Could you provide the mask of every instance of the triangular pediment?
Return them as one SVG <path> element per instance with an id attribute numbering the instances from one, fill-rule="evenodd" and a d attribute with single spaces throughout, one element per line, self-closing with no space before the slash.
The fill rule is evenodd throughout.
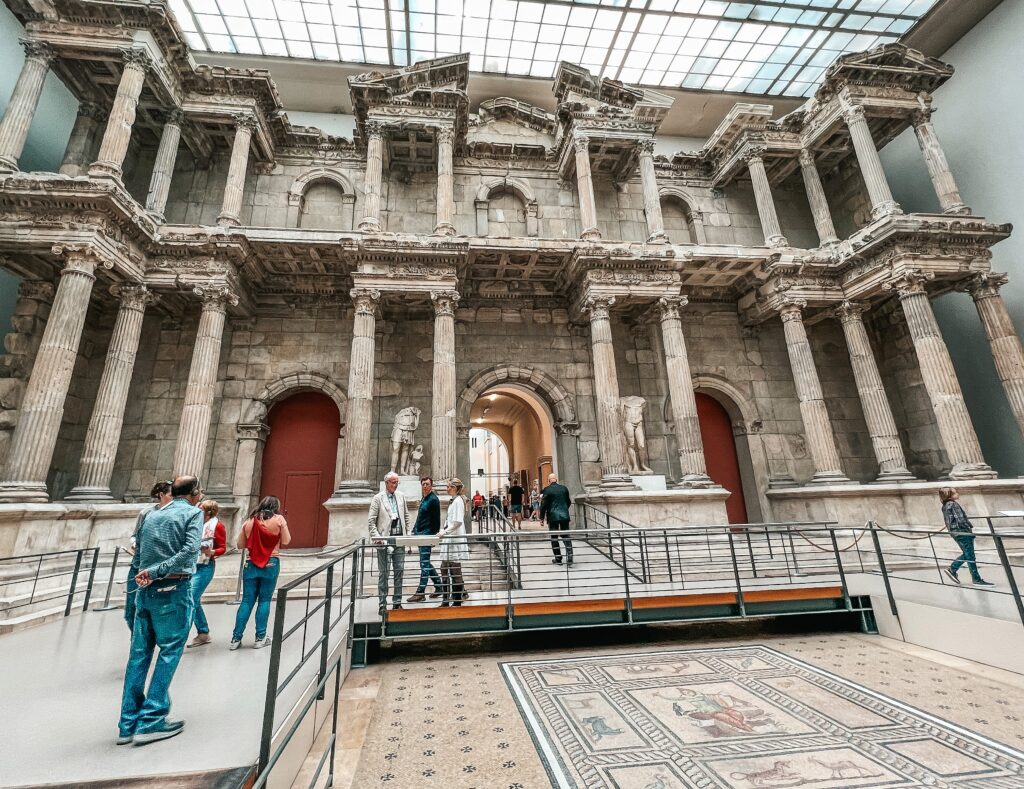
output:
<path id="1" fill-rule="evenodd" d="M 850 53 L 839 58 L 827 69 L 820 91 L 833 92 L 844 83 L 861 85 L 898 86 L 914 91 L 933 91 L 951 77 L 954 71 L 952 66 L 936 58 L 927 56 L 919 51 L 898 43 L 892 43 L 863 52 Z"/>

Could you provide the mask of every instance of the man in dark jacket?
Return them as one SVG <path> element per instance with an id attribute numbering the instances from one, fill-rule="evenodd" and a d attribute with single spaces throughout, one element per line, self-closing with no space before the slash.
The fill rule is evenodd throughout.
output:
<path id="1" fill-rule="evenodd" d="M 552 473 L 548 479 L 549 484 L 542 492 L 540 514 L 541 520 L 546 518 L 550 532 L 569 531 L 571 499 L 569 491 L 565 486 L 558 483 L 556 475 Z M 563 563 L 557 535 L 553 535 L 550 540 L 554 557 L 551 563 L 558 564 Z M 566 535 L 561 538 L 565 548 L 567 565 L 573 565 L 573 549 L 571 539 Z"/>
<path id="2" fill-rule="evenodd" d="M 432 479 L 424 476 L 421 480 L 422 497 L 412 531 L 413 535 L 437 535 L 440 530 L 440 502 L 433 490 Z M 432 545 L 419 546 L 419 558 L 420 574 L 418 586 L 414 594 L 406 600 L 411 603 L 426 601 L 425 591 L 428 579 L 434 584 L 434 592 L 429 596 L 436 598 L 441 596 L 441 580 L 438 572 L 431 562 Z"/>

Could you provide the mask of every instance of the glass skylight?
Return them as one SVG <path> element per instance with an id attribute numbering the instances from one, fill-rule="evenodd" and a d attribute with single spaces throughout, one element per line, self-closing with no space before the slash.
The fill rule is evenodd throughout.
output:
<path id="1" fill-rule="evenodd" d="M 397 66 L 469 51 L 471 71 L 551 78 L 559 62 L 566 59 L 600 75 L 638 85 L 792 96 L 811 96 L 826 68 L 840 55 L 898 40 L 937 0 L 627 0 L 199 0 L 170 0 L 171 7 L 193 50 L 304 58 Z"/>

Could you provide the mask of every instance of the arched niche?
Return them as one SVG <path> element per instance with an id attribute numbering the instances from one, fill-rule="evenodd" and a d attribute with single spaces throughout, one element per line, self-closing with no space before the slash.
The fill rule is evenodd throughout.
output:
<path id="1" fill-rule="evenodd" d="M 511 225 L 519 224 L 523 227 L 526 236 L 535 237 L 539 235 L 538 203 L 535 195 L 528 183 L 520 179 L 505 177 L 493 179 L 481 185 L 477 193 L 475 202 L 477 231 L 477 235 L 482 236 L 492 235 L 491 212 L 497 207 L 501 210 L 510 210 L 516 202 L 521 203 L 525 221 L 507 223 Z M 499 200 L 506 205 L 496 206 L 493 204 Z M 509 232 L 510 237 L 517 234 Z"/>
<path id="2" fill-rule="evenodd" d="M 661 187 L 659 191 L 664 227 L 671 243 L 678 244 L 706 244 L 706 239 L 703 221 L 703 214 L 695 208 L 695 202 L 692 197 L 682 190 L 675 187 Z"/>
<path id="3" fill-rule="evenodd" d="M 288 226 L 295 227 L 329 230 L 352 231 L 354 226 L 355 192 L 347 177 L 342 173 L 331 168 L 316 167 L 300 175 L 293 183 L 288 193 Z"/>

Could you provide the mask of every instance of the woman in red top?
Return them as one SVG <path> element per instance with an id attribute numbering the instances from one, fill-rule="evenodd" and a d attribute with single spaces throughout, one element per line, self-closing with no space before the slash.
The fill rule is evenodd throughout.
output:
<path id="1" fill-rule="evenodd" d="M 196 627 L 197 635 L 187 646 L 191 648 L 201 646 L 210 642 L 209 627 L 201 601 L 202 596 L 214 576 L 216 558 L 224 554 L 226 550 L 226 534 L 224 525 L 218 520 L 219 506 L 215 500 L 206 499 L 198 505 L 204 514 L 204 526 L 196 570 L 191 581 L 194 610 L 193 622 Z"/>
<path id="2" fill-rule="evenodd" d="M 248 550 L 248 557 L 243 570 L 243 592 L 229 649 L 236 650 L 241 646 L 242 635 L 254 607 L 256 611 L 255 621 L 256 637 L 254 648 L 258 649 L 270 645 L 271 639 L 266 636 L 272 598 L 279 574 L 279 547 L 289 545 L 291 538 L 286 520 L 279 514 L 280 500 L 273 496 L 266 496 L 242 526 L 236 546 Z"/>

